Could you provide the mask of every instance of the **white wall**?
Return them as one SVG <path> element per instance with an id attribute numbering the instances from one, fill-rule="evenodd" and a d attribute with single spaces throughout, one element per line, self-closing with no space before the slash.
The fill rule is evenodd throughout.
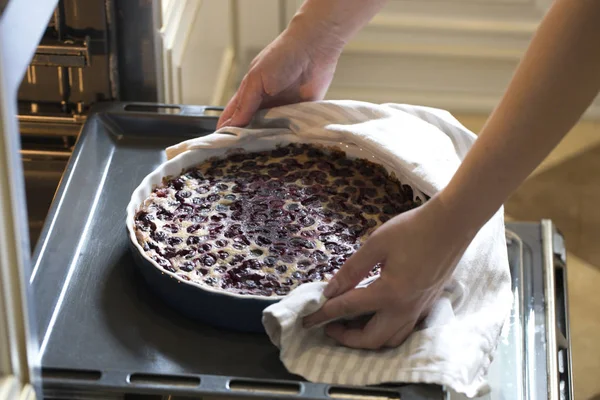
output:
<path id="1" fill-rule="evenodd" d="M 355 99 L 376 102 L 397 102 L 421 104 L 444 108 L 457 113 L 489 113 L 500 98 L 522 54 L 551 0 L 390 0 L 384 9 L 346 48 L 339 62 L 337 72 L 327 97 L 331 99 Z M 199 4 L 180 63 L 180 82 L 174 82 L 173 93 L 179 93 L 178 102 L 193 103 L 226 102 L 228 90 L 222 86 L 234 86 L 241 79 L 253 57 L 278 34 L 300 4 L 301 0 L 179 0 L 172 3 Z M 237 3 L 238 17 L 235 26 L 239 40 L 234 62 L 228 63 L 224 54 L 231 45 L 231 12 Z M 587 114 L 588 118 L 600 118 L 600 101 L 596 100 Z M 179 30 L 184 32 L 183 23 L 179 21 Z"/>

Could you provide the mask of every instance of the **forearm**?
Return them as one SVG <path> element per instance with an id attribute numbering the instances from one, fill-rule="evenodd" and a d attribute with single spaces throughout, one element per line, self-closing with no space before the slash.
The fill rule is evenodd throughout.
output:
<path id="1" fill-rule="evenodd" d="M 600 86 L 600 0 L 557 0 L 542 22 L 499 105 L 489 118 L 475 143 L 449 185 L 438 196 L 443 206 L 473 232 L 479 229 L 496 211 L 508 197 L 550 152 L 571 129 L 598 93 Z"/>
<path id="2" fill-rule="evenodd" d="M 299 9 L 288 26 L 287 30 L 308 40 L 317 43 L 321 46 L 341 51 L 344 45 L 364 26 L 372 19 L 388 0 L 306 0 Z"/>

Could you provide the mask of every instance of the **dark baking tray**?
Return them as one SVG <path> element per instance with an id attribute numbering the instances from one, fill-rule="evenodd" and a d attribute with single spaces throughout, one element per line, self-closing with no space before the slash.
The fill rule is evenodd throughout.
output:
<path id="1" fill-rule="evenodd" d="M 423 399 L 442 399 L 446 393 L 441 387 L 412 385 L 381 388 L 345 388 L 309 383 L 288 373 L 278 359 L 278 352 L 265 335 L 241 333 L 217 329 L 186 319 L 161 302 L 146 286 L 137 271 L 129 248 L 125 224 L 125 209 L 133 190 L 146 175 L 165 160 L 163 148 L 189 138 L 214 132 L 217 117 L 203 115 L 209 108 L 198 106 L 178 106 L 174 108 L 144 104 L 106 103 L 94 108 L 87 119 L 51 207 L 34 254 L 34 270 L 30 280 L 34 290 L 41 346 L 44 393 L 47 397 L 84 398 L 95 393 L 147 393 L 181 395 L 216 395 L 233 397 L 321 399 L 362 395 L 382 398 Z"/>

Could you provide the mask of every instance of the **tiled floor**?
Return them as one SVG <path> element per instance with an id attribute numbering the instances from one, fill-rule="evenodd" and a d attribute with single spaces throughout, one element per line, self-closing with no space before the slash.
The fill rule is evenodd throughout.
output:
<path id="1" fill-rule="evenodd" d="M 575 398 L 583 400 L 600 400 L 600 130 L 600 124 L 586 122 L 579 124 L 548 158 L 508 201 L 505 208 L 507 215 L 516 220 L 539 220 L 543 218 L 551 218 L 565 236 L 568 253 L 568 275 Z M 484 117 L 472 116 L 457 116 L 460 121 L 474 131 L 478 131 L 484 121 Z"/>

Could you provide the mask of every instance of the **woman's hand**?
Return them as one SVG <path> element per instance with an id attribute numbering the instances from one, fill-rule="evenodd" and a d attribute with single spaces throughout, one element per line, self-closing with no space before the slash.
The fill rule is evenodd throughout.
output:
<path id="1" fill-rule="evenodd" d="M 385 4 L 386 0 L 305 0 L 284 32 L 261 52 L 251 63 L 249 71 L 243 79 L 239 88 L 227 105 L 218 123 L 218 127 L 227 126 L 243 126 L 248 124 L 255 112 L 259 109 L 313 100 L 322 100 L 331 82 L 338 59 L 344 46 Z"/>
<path id="2" fill-rule="evenodd" d="M 304 325 L 308 327 L 335 319 L 375 313 L 365 326 L 360 328 L 349 327 L 339 322 L 333 322 L 327 325 L 326 334 L 347 347 L 370 349 L 399 346 L 413 330 L 416 324 L 425 317 L 443 289 L 460 258 L 475 235 L 476 230 L 467 228 L 458 221 L 453 221 L 452 213 L 445 209 L 436 197 L 422 206 L 397 216 L 378 228 L 357 252 L 349 259 L 328 284 L 324 293 L 329 299 L 319 311 L 305 318 Z M 378 262 L 383 265 L 380 278 L 366 288 L 354 288 Z"/>
<path id="3" fill-rule="evenodd" d="M 281 35 L 264 49 L 251 63 L 249 71 L 243 79 L 237 91 L 227 105 L 218 122 L 218 127 L 227 126 L 244 126 L 248 124 L 256 111 L 260 109 L 307 101 L 322 100 L 332 80 L 339 55 L 342 49 L 342 44 L 334 45 L 323 43 L 316 45 L 307 40 L 299 34 L 295 34 L 296 30 L 288 30 Z"/>

